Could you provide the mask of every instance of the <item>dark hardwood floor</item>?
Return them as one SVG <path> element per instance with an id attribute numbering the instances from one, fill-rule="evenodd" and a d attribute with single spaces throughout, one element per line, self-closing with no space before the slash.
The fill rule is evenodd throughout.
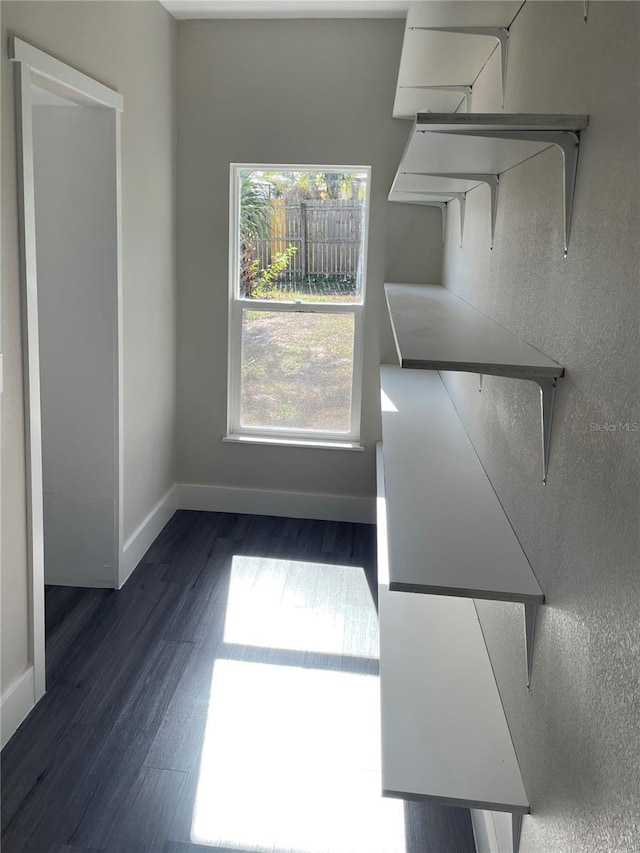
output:
<path id="1" fill-rule="evenodd" d="M 475 849 L 468 810 L 380 798 L 375 559 L 375 528 L 367 525 L 178 511 L 121 591 L 47 587 L 46 596 L 48 692 L 2 753 L 2 853 L 205 853 L 473 853 Z"/>

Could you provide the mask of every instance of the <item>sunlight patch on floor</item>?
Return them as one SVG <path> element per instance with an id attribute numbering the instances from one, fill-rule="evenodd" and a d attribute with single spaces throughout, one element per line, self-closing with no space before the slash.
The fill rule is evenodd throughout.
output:
<path id="1" fill-rule="evenodd" d="M 371 644 L 371 637 L 377 638 L 376 615 L 362 567 L 326 565 L 235 555 L 232 564 L 223 639 L 225 643 L 268 648 L 337 655 L 346 654 L 371 659 L 377 657 L 377 643 Z M 356 617 L 371 624 L 364 630 L 350 630 L 354 607 L 360 608 Z M 345 606 L 345 599 L 352 603 Z"/>
<path id="2" fill-rule="evenodd" d="M 223 660 L 214 663 L 209 711 L 191 830 L 192 843 L 234 847 L 240 850 L 271 851 L 273 847 L 309 853 L 405 853 L 403 803 L 380 797 L 379 690 L 377 677 L 333 671 Z"/>
<path id="3" fill-rule="evenodd" d="M 192 843 L 229 847 L 243 851 L 294 851 L 298 853 L 406 853 L 403 803 L 381 797 L 379 681 L 375 673 L 378 654 L 377 615 L 363 567 L 312 563 L 235 555 L 231 567 L 223 637 L 213 669 L 209 707 L 191 830 Z M 263 661 L 232 658 L 243 647 L 263 650 Z"/>

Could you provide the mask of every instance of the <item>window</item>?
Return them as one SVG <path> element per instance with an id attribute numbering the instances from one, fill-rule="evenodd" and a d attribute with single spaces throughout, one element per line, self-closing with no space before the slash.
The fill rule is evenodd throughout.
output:
<path id="1" fill-rule="evenodd" d="M 348 447 L 359 446 L 362 357 L 362 327 L 370 171 L 369 167 L 231 165 L 231 222 L 228 439 Z"/>

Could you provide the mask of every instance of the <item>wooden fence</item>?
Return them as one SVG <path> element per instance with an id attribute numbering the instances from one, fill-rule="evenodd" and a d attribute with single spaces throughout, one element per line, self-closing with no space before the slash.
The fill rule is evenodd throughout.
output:
<path id="1" fill-rule="evenodd" d="M 362 249 L 364 206 L 354 201 L 343 202 L 330 200 L 306 201 L 293 204 L 277 198 L 273 202 L 270 238 L 257 242 L 256 255 L 261 268 L 266 268 L 275 256 L 292 245 L 298 249 L 280 278 L 284 282 L 292 282 L 309 277 L 358 279 L 362 260 Z"/>

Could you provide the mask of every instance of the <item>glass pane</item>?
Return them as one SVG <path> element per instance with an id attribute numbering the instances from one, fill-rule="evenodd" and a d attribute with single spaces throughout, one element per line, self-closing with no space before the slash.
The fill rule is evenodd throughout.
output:
<path id="1" fill-rule="evenodd" d="M 241 427 L 264 427 L 349 432 L 350 424 L 354 330 L 354 316 L 350 314 L 330 314 L 252 311 L 244 310 L 242 326 L 241 404 Z"/>
<path id="2" fill-rule="evenodd" d="M 239 171 L 240 297 L 307 302 L 361 303 L 364 253 L 365 209 L 368 189 L 366 172 L 332 172 L 279 170 L 243 170 Z"/>

